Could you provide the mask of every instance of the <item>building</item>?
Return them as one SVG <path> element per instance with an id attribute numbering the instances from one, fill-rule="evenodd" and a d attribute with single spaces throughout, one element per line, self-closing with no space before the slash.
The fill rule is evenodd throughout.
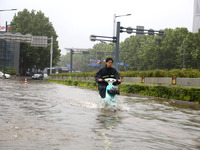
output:
<path id="1" fill-rule="evenodd" d="M 7 41 L 7 42 L 1 38 L 4 36 L 2 35 L 6 32 L 0 32 L 0 38 L 1 36 L 0 41 L 0 70 L 4 71 L 4 64 L 6 68 L 9 67 L 14 68 L 16 72 L 16 74 L 19 74 L 20 52 L 20 43 L 11 41 Z"/>
<path id="2" fill-rule="evenodd" d="M 200 0 L 194 0 L 194 5 L 193 20 L 193 33 L 197 33 L 200 27 Z"/>

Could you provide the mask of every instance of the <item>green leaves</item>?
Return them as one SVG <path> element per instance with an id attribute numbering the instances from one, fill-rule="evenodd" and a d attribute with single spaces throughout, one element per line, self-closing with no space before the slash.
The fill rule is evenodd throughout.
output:
<path id="1" fill-rule="evenodd" d="M 188 28 L 177 28 L 175 29 L 165 29 L 165 35 L 163 38 L 159 36 L 152 36 L 146 35 L 142 37 L 131 36 L 123 41 L 125 42 L 120 43 L 120 62 L 125 62 L 130 65 L 129 69 L 132 70 L 146 70 L 165 69 L 169 70 L 172 69 L 177 68 L 181 69 L 183 66 L 182 67 L 183 61 L 183 51 L 184 53 L 183 45 L 185 42 L 185 53 L 186 60 L 185 64 L 187 68 L 190 67 L 200 68 L 199 61 L 196 60 L 199 59 L 200 55 L 200 40 L 200 33 L 197 34 L 191 33 L 186 29 Z M 192 58 L 196 58 L 196 59 L 195 63 L 190 63 L 192 62 Z"/>
<path id="2" fill-rule="evenodd" d="M 33 35 L 42 36 L 47 36 L 49 39 L 52 35 L 54 40 L 53 43 L 53 65 L 57 64 L 58 61 L 60 56 L 60 51 L 58 47 L 57 35 L 54 28 L 50 22 L 49 23 L 49 18 L 45 17 L 44 13 L 40 11 L 36 12 L 37 11 L 33 10 L 30 12 L 26 9 L 23 10 L 16 15 L 15 15 L 11 23 L 11 26 L 13 26 L 13 32 L 19 32 L 24 35 L 29 33 Z M 20 67 L 21 73 L 25 73 L 26 72 L 28 68 L 32 68 L 36 67 L 38 69 L 42 69 L 46 67 L 49 67 L 50 57 L 50 45 L 46 48 L 36 47 L 31 47 L 30 44 L 26 44 L 22 43 L 24 44 L 20 44 Z"/>

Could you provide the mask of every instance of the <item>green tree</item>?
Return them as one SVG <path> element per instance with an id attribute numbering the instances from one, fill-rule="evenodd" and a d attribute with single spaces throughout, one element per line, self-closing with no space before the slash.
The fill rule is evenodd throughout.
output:
<path id="1" fill-rule="evenodd" d="M 174 29 L 165 29 L 165 36 L 161 37 L 157 35 L 153 36 L 145 35 L 142 37 L 131 36 L 123 41 L 125 42 L 120 43 L 120 61 L 127 62 L 125 63 L 130 65 L 130 70 L 147 70 L 164 69 L 168 69 L 166 70 L 177 68 L 181 68 L 182 63 L 183 53 L 181 50 L 180 46 L 182 45 L 185 38 L 188 34 L 188 30 L 185 28 L 178 28 Z M 195 56 L 199 56 L 197 52 Z"/>
<path id="2" fill-rule="evenodd" d="M 139 64 L 138 59 L 138 50 L 140 47 L 140 40 L 139 38 L 135 36 L 131 36 L 131 37 L 126 39 L 123 43 L 120 43 L 120 62 L 122 62 L 126 64 L 129 64 L 130 65 L 130 69 L 133 70 L 137 70 L 138 64 Z"/>
<path id="3" fill-rule="evenodd" d="M 40 11 L 36 12 L 37 11 L 33 10 L 30 12 L 26 9 L 22 11 L 18 12 L 18 14 L 14 16 L 13 20 L 12 20 L 11 24 L 13 27 L 13 32 L 19 32 L 24 35 L 29 33 L 33 35 L 42 36 L 47 36 L 49 39 L 52 35 L 53 37 L 53 65 L 56 65 L 59 59 L 60 55 L 60 51 L 58 45 L 57 37 L 58 37 L 53 26 L 51 22 L 49 22 L 49 18 L 45 17 L 44 13 Z M 22 74 L 24 74 L 27 69 L 30 68 L 30 69 L 35 67 L 39 69 L 42 69 L 49 66 L 50 62 L 50 46 L 45 47 L 47 48 L 37 47 L 31 47 L 30 44 L 21 43 L 20 46 L 20 69 Z"/>
<path id="4" fill-rule="evenodd" d="M 198 33 L 192 33 L 190 32 L 186 37 L 184 41 L 185 47 L 185 67 L 189 68 L 200 69 L 200 31 L 199 29 Z M 180 47 L 180 51 L 184 51 L 183 50 L 184 46 Z"/>
<path id="5" fill-rule="evenodd" d="M 161 65 L 162 63 L 162 68 L 158 68 L 161 69 L 167 69 L 182 68 L 182 61 L 183 51 L 180 51 L 179 47 L 183 44 L 184 38 L 187 36 L 188 32 L 187 28 L 178 28 L 174 29 L 165 29 L 165 36 L 162 40 L 161 47 L 161 51 L 163 55 L 162 58 Z"/>
<path id="6" fill-rule="evenodd" d="M 142 51 L 141 51 L 139 56 L 140 62 L 140 68 L 137 70 L 152 70 L 157 68 L 158 66 L 158 57 L 157 53 L 158 53 L 157 41 L 156 41 L 154 36 L 146 36 L 146 38 L 143 42 L 141 46 Z"/>

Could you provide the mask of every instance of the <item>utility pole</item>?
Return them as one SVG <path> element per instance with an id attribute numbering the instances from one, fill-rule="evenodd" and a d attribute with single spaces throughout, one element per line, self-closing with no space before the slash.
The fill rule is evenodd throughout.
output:
<path id="1" fill-rule="evenodd" d="M 5 77 L 5 72 L 6 68 L 5 70 L 6 66 L 6 53 L 7 49 L 6 51 L 7 47 L 7 42 L 8 41 L 4 40 L 4 79 Z M 7 20 L 6 23 L 6 28 L 5 32 L 7 32 Z"/>

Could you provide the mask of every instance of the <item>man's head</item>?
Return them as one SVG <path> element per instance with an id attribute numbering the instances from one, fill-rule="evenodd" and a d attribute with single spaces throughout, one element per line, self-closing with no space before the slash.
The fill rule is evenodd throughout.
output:
<path id="1" fill-rule="evenodd" d="M 106 58 L 106 64 L 107 68 L 111 68 L 111 67 L 113 63 L 113 59 L 111 58 Z"/>

